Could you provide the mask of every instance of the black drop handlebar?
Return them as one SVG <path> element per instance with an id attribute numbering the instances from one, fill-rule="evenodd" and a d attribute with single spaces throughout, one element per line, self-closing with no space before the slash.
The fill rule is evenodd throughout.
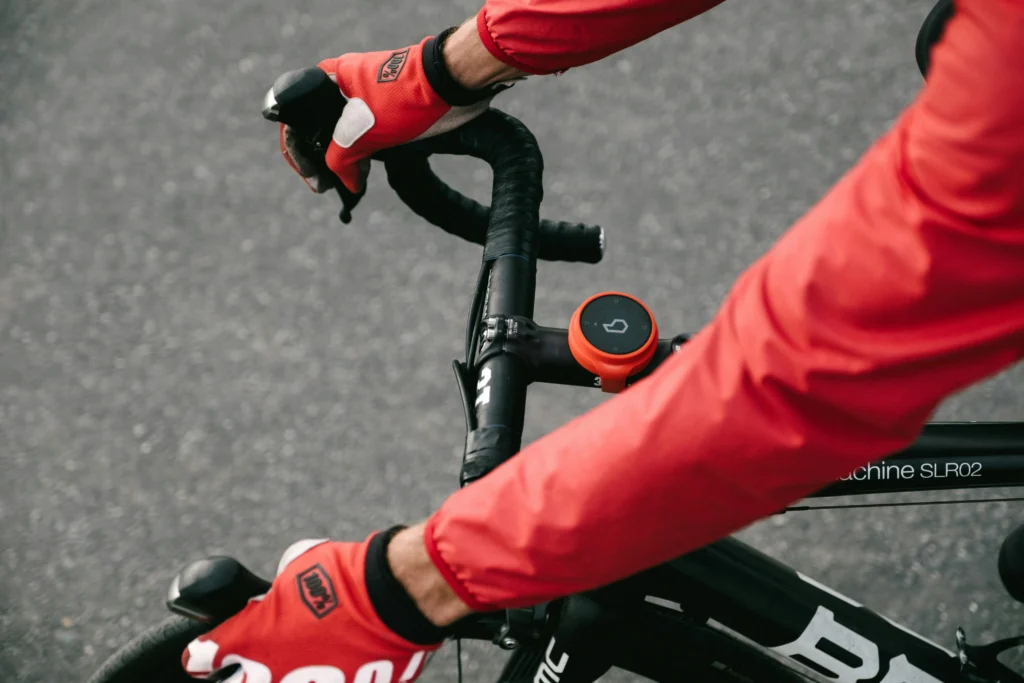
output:
<path id="1" fill-rule="evenodd" d="M 433 173 L 426 156 L 410 154 L 407 149 L 377 155 L 384 158 L 388 182 L 402 201 L 420 217 L 451 234 L 476 244 L 485 245 L 490 209 L 452 189 Z M 598 226 L 541 219 L 538 232 L 538 259 L 550 261 L 596 263 L 603 257 L 604 240 L 603 229 Z"/>
<path id="2" fill-rule="evenodd" d="M 539 208 L 543 193 L 541 181 L 543 169 L 542 157 L 534 136 L 518 121 L 495 110 L 491 110 L 461 127 L 445 134 L 413 143 L 379 155 L 388 170 L 389 183 L 412 209 L 445 230 L 484 244 L 484 261 L 491 261 L 510 254 L 532 260 L 538 257 L 540 232 Z M 472 156 L 486 161 L 493 170 L 492 207 L 483 207 L 449 187 L 430 170 L 427 157 L 433 153 Z M 573 239 L 578 235 L 588 235 L 586 227 L 581 225 L 578 230 L 559 233 Z M 573 251 L 571 243 L 554 245 L 562 253 Z"/>
<path id="3" fill-rule="evenodd" d="M 482 322 L 533 320 L 537 258 L 596 263 L 603 257 L 603 233 L 599 227 L 575 223 L 540 221 L 539 210 L 542 197 L 543 159 L 536 139 L 521 122 L 496 110 L 489 110 L 470 122 L 450 132 L 379 153 L 375 158 L 385 164 L 389 183 L 407 205 L 423 218 L 452 234 L 483 245 L 483 265 L 467 328 L 467 362 L 456 367 L 466 412 L 468 434 L 460 482 L 475 481 L 514 455 L 520 449 L 527 387 L 531 379 L 531 359 L 510 347 L 491 349 L 477 361 L 476 354 Z M 265 100 L 264 118 L 286 124 L 297 132 L 303 157 L 317 165 L 318 177 L 331 178 L 343 202 L 342 221 L 347 222 L 360 197 L 349 192 L 327 168 L 325 157 L 334 129 L 347 103 L 334 82 L 321 70 L 315 67 L 287 73 L 278 79 Z M 427 157 L 436 153 L 477 157 L 487 162 L 493 170 L 492 207 L 484 207 L 447 186 L 431 171 Z M 475 383 L 475 401 L 468 398 Z"/>
<path id="4" fill-rule="evenodd" d="M 540 220 L 536 218 L 542 193 L 540 186 L 542 158 L 531 133 L 512 118 L 493 110 L 457 130 L 380 153 L 373 158 L 385 163 L 389 184 L 411 209 L 426 220 L 452 234 L 485 247 L 485 260 L 501 249 L 511 248 L 525 256 L 549 260 L 597 263 L 603 255 L 604 239 L 601 227 L 577 223 Z M 312 67 L 286 73 L 279 78 L 267 95 L 262 115 L 269 120 L 286 124 L 298 132 L 305 147 L 303 155 L 318 165 L 322 177 L 331 178 L 342 201 L 341 221 L 347 224 L 351 219 L 351 212 L 361 197 L 350 192 L 327 170 L 324 155 L 346 103 L 336 84 L 320 68 Z M 435 153 L 475 156 L 489 162 L 494 172 L 495 207 L 486 207 L 464 196 L 440 180 L 430 168 L 427 158 Z M 528 223 L 523 244 L 512 244 L 512 234 L 508 230 L 512 214 Z M 512 200 L 535 181 L 537 194 Z M 526 209 L 524 202 L 535 204 L 527 213 L 507 212 L 511 209 Z"/>

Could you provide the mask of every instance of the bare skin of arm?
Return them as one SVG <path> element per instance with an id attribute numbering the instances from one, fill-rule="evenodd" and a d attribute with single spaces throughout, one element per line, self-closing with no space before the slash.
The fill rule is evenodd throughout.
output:
<path id="1" fill-rule="evenodd" d="M 527 74 L 503 63 L 490 54 L 481 41 L 476 26 L 476 21 L 474 17 L 460 26 L 445 42 L 443 52 L 446 65 L 454 79 L 468 89 L 475 90 L 490 85 L 523 77 Z"/>
<path id="2" fill-rule="evenodd" d="M 434 565 L 427 553 L 424 541 L 424 524 L 421 523 L 395 534 L 388 547 L 387 557 L 395 576 L 415 602 L 420 611 L 436 626 L 446 626 L 471 613 L 471 609 L 459 599 Z"/>

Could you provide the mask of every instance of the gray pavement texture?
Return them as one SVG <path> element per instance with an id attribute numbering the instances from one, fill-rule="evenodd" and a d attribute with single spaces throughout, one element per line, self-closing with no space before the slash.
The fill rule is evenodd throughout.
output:
<path id="1" fill-rule="evenodd" d="M 185 561 L 224 551 L 268 575 L 287 544 L 304 537 L 358 538 L 383 525 L 422 518 L 454 489 L 463 433 L 461 413 L 449 365 L 459 354 L 479 251 L 419 222 L 377 180 L 349 227 L 337 224 L 333 199 L 312 196 L 280 161 L 273 128 L 258 116 L 262 95 L 278 73 L 342 52 L 401 47 L 474 13 L 478 0 L 331 1 L 3 0 L 0 4 L 0 681 L 83 680 L 120 642 L 164 616 L 162 602 L 169 579 Z M 610 249 L 600 266 L 541 265 L 536 319 L 564 325 L 577 304 L 596 290 L 622 289 L 644 297 L 665 331 L 694 331 L 709 319 L 734 278 L 837 180 L 921 87 L 911 46 L 928 5 L 924 0 L 738 0 L 597 64 L 521 84 L 495 104 L 529 124 L 546 155 L 544 216 L 598 222 L 607 228 Z M 1023 516 L 1020 503 L 797 513 L 757 524 L 740 535 L 756 546 L 948 646 L 959 623 L 978 639 L 1016 634 L 1022 611 L 999 586 L 994 563 L 1000 540 Z M 940 419 L 1020 419 L 1019 372 L 1011 372 L 947 401 Z M 527 442 L 601 401 L 598 393 L 538 386 L 530 391 Z M 447 159 L 436 165 L 454 185 L 485 199 L 490 175 L 480 163 Z M 473 644 L 464 653 L 467 681 L 493 677 L 503 657 Z M 448 647 L 424 677 L 428 681 L 452 680 L 455 657 Z"/>

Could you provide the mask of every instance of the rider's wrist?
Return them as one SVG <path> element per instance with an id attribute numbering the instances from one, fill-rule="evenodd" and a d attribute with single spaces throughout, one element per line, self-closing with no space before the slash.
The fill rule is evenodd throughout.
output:
<path id="1" fill-rule="evenodd" d="M 489 85 L 474 88 L 468 87 L 455 78 L 449 69 L 445 57 L 445 47 L 449 38 L 457 31 L 459 27 L 450 27 L 436 36 L 428 39 L 423 48 L 423 66 L 428 83 L 441 99 L 451 106 L 468 106 L 490 98 L 508 86 Z"/>
<path id="2" fill-rule="evenodd" d="M 426 525 L 421 523 L 397 534 L 388 547 L 388 560 L 394 575 L 414 601 L 419 609 L 433 625 L 442 626 L 451 625 L 472 613 L 468 603 L 462 600 L 442 573 L 429 551 L 426 541 Z"/>
<path id="3" fill-rule="evenodd" d="M 388 558 L 388 550 L 391 540 L 406 527 L 398 526 L 377 534 L 370 539 L 366 555 L 365 580 L 370 601 L 384 625 L 399 636 L 414 644 L 430 646 L 439 644 L 452 633 L 450 628 L 437 626 L 425 616 L 409 593 L 395 575 Z"/>
<path id="4" fill-rule="evenodd" d="M 429 41 L 424 53 L 424 65 L 432 60 L 442 78 L 446 78 L 465 93 L 486 94 L 473 101 L 480 101 L 507 87 L 498 84 L 523 78 L 527 75 L 496 59 L 484 46 L 477 32 L 475 21 L 470 21 L 458 27 L 452 27 Z M 431 80 L 431 74 L 428 69 L 427 76 Z M 432 80 L 431 85 L 437 90 Z"/>

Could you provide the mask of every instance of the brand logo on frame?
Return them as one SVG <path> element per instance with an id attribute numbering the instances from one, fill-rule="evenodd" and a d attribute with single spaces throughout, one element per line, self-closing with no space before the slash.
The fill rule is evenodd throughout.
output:
<path id="1" fill-rule="evenodd" d="M 555 645 L 555 639 L 552 638 L 546 650 L 544 661 L 541 663 L 532 683 L 558 683 L 562 674 L 566 668 L 569 658 L 568 653 L 562 653 L 557 663 L 552 660 L 552 652 Z"/>
<path id="2" fill-rule="evenodd" d="M 833 612 L 820 605 L 811 621 L 795 641 L 771 649 L 790 658 L 803 659 L 825 669 L 829 675 L 840 683 L 855 683 L 873 678 L 879 674 L 880 666 L 878 646 L 872 641 L 835 621 Z M 901 654 L 889 660 L 887 673 L 879 683 L 941 683 L 941 681 L 910 663 L 905 655 Z M 839 649 L 850 655 L 842 661 L 819 648 L 825 640 L 831 645 L 831 651 Z M 855 667 L 850 662 L 855 660 L 860 661 Z"/>

